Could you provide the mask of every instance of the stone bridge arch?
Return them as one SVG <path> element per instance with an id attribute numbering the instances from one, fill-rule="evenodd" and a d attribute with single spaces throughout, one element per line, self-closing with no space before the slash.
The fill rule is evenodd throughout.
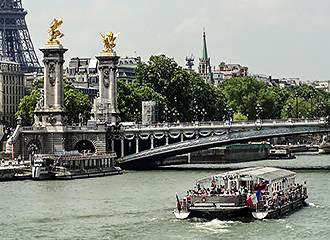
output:
<path id="1" fill-rule="evenodd" d="M 79 141 L 75 144 L 73 149 L 78 151 L 82 153 L 83 152 L 95 153 L 96 152 L 96 148 L 92 141 L 88 140 L 81 140 Z"/>
<path id="2" fill-rule="evenodd" d="M 82 150 L 89 150 L 93 153 L 97 152 L 98 151 L 97 144 L 97 139 L 95 136 L 88 134 L 76 134 L 71 137 L 70 149 L 75 150 L 82 152 Z"/>

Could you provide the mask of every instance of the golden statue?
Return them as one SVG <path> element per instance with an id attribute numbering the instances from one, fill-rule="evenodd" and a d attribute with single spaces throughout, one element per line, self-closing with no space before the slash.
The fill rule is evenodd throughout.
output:
<path id="1" fill-rule="evenodd" d="M 119 33 L 117 34 L 112 33 L 114 32 L 110 32 L 105 35 L 105 36 L 101 34 L 103 40 L 104 46 L 104 50 L 103 48 L 102 52 L 107 53 L 113 53 L 113 49 L 114 49 L 116 45 L 115 40 L 116 40 L 118 35 L 119 35 Z"/>
<path id="2" fill-rule="evenodd" d="M 50 39 L 48 40 L 48 44 L 50 45 L 54 45 L 59 44 L 59 38 L 61 38 L 65 35 L 62 33 L 61 33 L 59 29 L 63 23 L 63 21 L 62 19 L 58 19 L 54 18 L 54 19 L 51 23 L 50 27 L 48 31 L 50 35 Z"/>

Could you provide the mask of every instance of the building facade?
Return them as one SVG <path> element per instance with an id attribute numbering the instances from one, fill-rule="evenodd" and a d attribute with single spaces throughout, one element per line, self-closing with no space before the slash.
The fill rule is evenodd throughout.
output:
<path id="1" fill-rule="evenodd" d="M 214 83 L 215 85 L 219 84 L 223 81 L 231 78 L 238 77 L 244 77 L 248 76 L 248 67 L 244 66 L 239 65 L 241 64 L 226 64 L 225 62 L 221 62 L 218 68 L 214 68 L 213 75 Z"/>
<path id="2" fill-rule="evenodd" d="M 121 58 L 119 59 L 118 70 L 117 79 L 125 81 L 127 84 L 132 83 L 132 81 L 136 79 L 136 69 L 137 65 L 141 63 L 141 57 L 124 57 L 126 58 Z"/>
<path id="3" fill-rule="evenodd" d="M 327 92 L 330 92 L 330 80 L 324 80 L 322 81 L 316 81 L 312 82 L 311 86 L 312 85 L 315 88 L 321 90 L 323 90 Z"/>
<path id="4" fill-rule="evenodd" d="M 0 61 L 0 119 L 5 126 L 16 126 L 16 119 L 15 115 L 18 109 L 19 104 L 21 99 L 25 96 L 24 78 L 24 74 L 21 69 L 20 64 L 14 62 L 4 61 Z"/>
<path id="5" fill-rule="evenodd" d="M 79 57 L 70 59 L 68 68 L 66 70 L 66 79 L 71 82 L 76 89 L 88 95 L 93 98 L 97 96 L 99 84 L 98 61 L 96 58 L 77 58 Z M 117 74 L 117 79 L 125 81 L 128 84 L 136 79 L 135 71 L 138 64 L 142 62 L 140 57 L 126 57 L 119 59 Z"/>

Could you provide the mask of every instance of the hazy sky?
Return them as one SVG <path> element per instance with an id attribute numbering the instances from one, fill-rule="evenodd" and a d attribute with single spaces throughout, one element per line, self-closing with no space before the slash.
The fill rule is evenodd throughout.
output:
<path id="1" fill-rule="evenodd" d="M 222 61 L 242 64 L 248 66 L 250 72 L 267 74 L 276 77 L 300 77 L 306 80 L 323 80 L 330 79 L 329 57 L 330 51 L 330 0 L 176 0 L 23 0 L 24 8 L 28 11 L 27 22 L 36 50 L 46 43 L 48 37 L 47 30 L 53 17 L 60 17 L 64 19 L 63 31 L 65 35 L 62 41 L 63 45 L 70 50 L 66 54 L 67 63 L 72 56 L 88 57 L 97 55 L 103 47 L 101 39 L 99 34 L 110 31 L 121 32 L 116 50 L 120 56 L 141 56 L 144 61 L 148 60 L 151 55 L 164 54 L 174 58 L 182 66 L 186 56 L 192 54 L 198 59 L 201 54 L 203 26 L 206 28 L 208 49 L 212 65 L 217 65 Z M 36 51 L 41 61 L 40 51 Z"/>

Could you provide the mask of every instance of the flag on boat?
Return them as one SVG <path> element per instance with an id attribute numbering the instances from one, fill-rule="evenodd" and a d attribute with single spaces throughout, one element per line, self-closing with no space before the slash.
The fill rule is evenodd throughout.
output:
<path id="1" fill-rule="evenodd" d="M 180 212 L 182 208 L 181 209 L 181 205 L 178 195 L 176 194 L 177 208 L 179 212 Z"/>
<path id="2" fill-rule="evenodd" d="M 255 193 L 251 195 L 251 199 L 253 204 L 254 205 L 258 203 L 258 201 L 256 193 Z"/>
<path id="3" fill-rule="evenodd" d="M 247 200 L 247 202 L 249 206 L 253 206 L 253 202 L 251 196 L 249 196 Z"/>
<path id="4" fill-rule="evenodd" d="M 262 198 L 262 194 L 260 190 L 259 189 L 256 193 L 257 202 L 259 202 Z"/>

